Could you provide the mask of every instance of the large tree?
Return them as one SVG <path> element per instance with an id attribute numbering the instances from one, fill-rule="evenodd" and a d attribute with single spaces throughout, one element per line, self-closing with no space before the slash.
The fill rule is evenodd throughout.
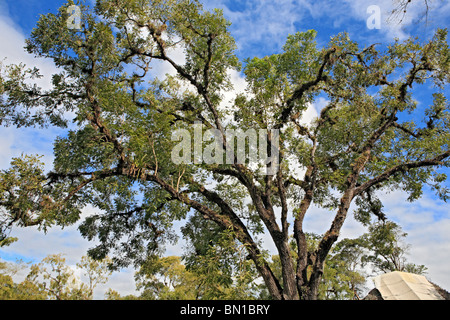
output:
<path id="1" fill-rule="evenodd" d="M 81 10 L 80 29 L 69 27 L 68 3 L 55 14 L 42 15 L 27 42 L 26 51 L 40 57 L 51 58 L 61 72 L 52 76 L 52 89 L 43 90 L 32 83 L 40 71 L 19 66 L 2 66 L 0 82 L 0 117 L 2 125 L 68 127 L 67 133 L 55 140 L 53 169 L 46 173 L 38 157 L 28 156 L 14 159 L 11 168 L 1 173 L 2 236 L 13 226 L 66 226 L 78 221 L 85 206 L 89 204 L 97 208 L 99 213 L 87 217 L 80 227 L 82 235 L 89 239 L 98 239 L 99 244 L 89 251 L 91 256 L 99 259 L 111 254 L 117 267 L 132 263 L 138 265 L 162 249 L 165 242 L 174 240 L 173 222 L 195 215 L 209 221 L 205 231 L 228 230 L 243 245 L 274 299 L 315 299 L 330 249 L 337 240 L 352 203 L 356 205 L 357 218 L 367 220 L 370 214 L 383 218 L 380 191 L 398 189 L 410 193 L 410 201 L 419 198 L 425 184 L 430 184 L 444 200 L 447 196 L 444 170 L 449 164 L 449 106 L 443 92 L 450 79 L 450 56 L 446 30 L 438 30 L 431 40 L 423 43 L 414 38 L 384 47 L 375 45 L 361 48 L 344 33 L 333 37 L 325 47 L 319 48 L 315 41 L 316 31 L 308 31 L 290 35 L 280 54 L 245 60 L 243 71 L 247 84 L 246 92 L 227 102 L 224 93 L 231 91 L 230 70 L 240 70 L 241 64 L 234 53 L 236 46 L 221 11 L 206 12 L 196 0 L 99 0 L 93 10 L 78 3 Z M 272 160 L 265 169 L 230 153 L 233 138 L 226 134 L 231 129 L 248 133 L 250 129 L 262 130 Z M 193 153 L 204 146 L 211 150 L 211 135 L 215 134 L 214 156 L 226 149 L 227 161 L 173 161 L 173 151 L 179 147 L 172 134 L 181 132 L 194 136 Z M 313 204 L 334 212 L 334 219 L 313 250 L 308 250 L 304 221 Z M 275 276 L 259 239 L 264 231 L 269 234 L 275 245 L 281 266 L 281 277 Z M 413 97 L 413 89 L 424 84 L 434 85 L 432 102 L 419 104 Z M 305 111 L 320 96 L 328 102 L 314 121 L 304 120 Z M 157 79 L 152 68 L 163 62 L 177 74 Z M 290 236 L 296 241 L 296 256 L 291 253 Z M 198 128 L 204 131 L 203 142 L 199 142 Z"/>
<path id="2" fill-rule="evenodd" d="M 405 17 L 406 13 L 410 10 L 411 6 L 416 5 L 420 8 L 422 8 L 421 16 L 420 19 L 425 18 L 425 22 L 428 22 L 428 18 L 429 14 L 432 9 L 438 9 L 440 4 L 445 2 L 442 0 L 394 0 L 393 3 L 394 7 L 389 18 L 390 20 L 397 21 L 401 23 Z M 435 4 L 439 5 L 433 8 Z"/>

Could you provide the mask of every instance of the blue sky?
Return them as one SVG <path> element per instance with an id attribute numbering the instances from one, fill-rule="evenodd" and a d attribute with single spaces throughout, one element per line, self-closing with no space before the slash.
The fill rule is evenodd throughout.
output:
<path id="1" fill-rule="evenodd" d="M 448 1 L 435 0 L 432 4 L 427 23 L 422 19 L 423 9 L 422 0 L 413 1 L 401 25 L 396 21 L 387 22 L 393 7 L 391 0 L 360 1 L 356 0 L 329 1 L 323 0 L 282 0 L 278 1 L 260 0 L 206 0 L 202 2 L 206 9 L 221 8 L 228 20 L 232 22 L 230 30 L 238 46 L 237 55 L 242 60 L 255 56 L 260 57 L 280 52 L 288 34 L 313 29 L 318 30 L 317 41 L 320 47 L 325 45 L 333 35 L 345 31 L 349 33 L 351 39 L 356 41 L 362 46 L 377 43 L 384 45 L 392 42 L 395 37 L 405 39 L 409 36 L 418 36 L 425 41 L 431 37 L 436 27 L 448 27 L 450 19 L 450 5 Z M 450 206 L 437 199 L 432 192 L 426 192 L 423 198 L 414 203 L 406 202 L 406 195 L 397 191 L 383 197 L 387 215 L 402 226 L 408 234 L 407 242 L 411 244 L 410 261 L 428 266 L 428 278 L 450 291 L 450 277 L 447 272 L 450 261 Z M 30 66 L 35 65 L 47 76 L 57 71 L 51 61 L 37 59 L 23 52 L 23 42 L 34 26 L 40 14 L 55 12 L 66 1 L 58 0 L 47 1 L 27 0 L 10 1 L 0 0 L 0 60 L 7 56 L 7 63 L 23 62 Z M 0 250 L 0 258 L 11 260 L 21 258 L 26 261 L 38 262 L 50 253 L 65 253 L 68 262 L 74 265 L 91 245 L 79 235 L 75 226 L 63 230 L 55 229 L 45 235 L 33 229 L 14 229 L 12 235 L 18 237 L 20 241 Z M 7 169 L 11 158 L 23 152 L 43 154 L 47 167 L 51 169 L 52 155 L 52 142 L 62 131 L 51 128 L 45 130 L 0 128 L 0 169 Z M 308 218 L 305 227 L 314 232 L 321 233 L 328 229 L 331 215 L 323 210 L 315 209 Z M 126 270 L 122 273 L 114 275 L 106 286 L 125 294 L 133 291 L 132 270 Z M 381 20 L 380 29 L 368 29 L 367 21 L 371 14 L 366 9 L 373 5 L 380 7 Z M 343 236 L 355 237 L 366 231 L 350 217 L 344 227 Z M 240 74 L 231 74 L 237 90 L 246 83 Z M 419 96 L 425 103 L 430 95 L 427 88 L 422 88 Z M 179 254 L 181 245 L 168 247 L 168 254 Z M 48 84 L 48 76 L 41 81 L 44 88 Z M 87 208 L 85 214 L 93 212 L 93 208 Z M 311 117 L 318 110 L 312 108 Z M 162 66 L 159 72 L 168 71 Z"/>

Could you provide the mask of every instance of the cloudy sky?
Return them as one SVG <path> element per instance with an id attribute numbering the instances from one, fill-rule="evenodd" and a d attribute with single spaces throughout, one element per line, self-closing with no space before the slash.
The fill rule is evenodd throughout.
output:
<path id="1" fill-rule="evenodd" d="M 280 52 L 288 34 L 313 29 L 318 30 L 317 43 L 324 46 L 334 34 L 345 31 L 362 46 L 374 43 L 390 43 L 394 38 L 405 39 L 410 36 L 419 36 L 423 39 L 429 39 L 437 27 L 448 27 L 450 19 L 450 1 L 432 0 L 428 16 L 424 17 L 424 5 L 422 0 L 412 1 L 408 11 L 399 24 L 399 18 L 390 14 L 396 6 L 396 0 L 343 0 L 339 1 L 319 0 L 204 0 L 204 6 L 208 9 L 219 8 L 223 10 L 225 17 L 232 22 L 230 29 L 238 44 L 237 55 L 241 60 L 255 56 L 263 56 Z M 411 246 L 409 258 L 414 263 L 427 265 L 429 279 L 450 291 L 450 276 L 448 272 L 450 263 L 450 205 L 438 200 L 431 192 L 426 192 L 422 199 L 414 203 L 407 203 L 405 194 L 397 191 L 384 196 L 385 211 L 389 218 L 399 223 L 408 234 L 407 241 Z M 0 59 L 7 58 L 6 63 L 22 62 L 30 66 L 37 66 L 45 76 L 40 85 L 44 88 L 49 86 L 49 77 L 56 69 L 51 61 L 36 59 L 23 51 L 24 41 L 30 33 L 40 15 L 55 11 L 66 1 L 58 0 L 45 1 L 35 0 L 0 0 Z M 92 245 L 82 238 L 75 226 L 65 229 L 52 229 L 45 235 L 33 229 L 14 229 L 11 235 L 19 238 L 18 242 L 0 250 L 0 258 L 11 262 L 17 258 L 32 262 L 38 262 L 49 254 L 64 253 L 68 263 L 74 266 Z M 23 153 L 43 155 L 48 169 L 51 169 L 53 140 L 63 131 L 51 128 L 45 130 L 0 128 L 0 169 L 8 169 L 11 158 Z M 105 288 L 111 287 L 123 294 L 134 293 L 133 270 L 126 270 L 113 275 L 108 284 L 97 290 L 96 297 L 102 299 Z M 329 213 L 316 208 L 308 217 L 305 228 L 310 232 L 323 233 L 329 227 L 332 217 Z M 366 231 L 350 217 L 344 227 L 342 237 L 356 237 Z M 237 89 L 242 89 L 245 83 L 240 74 L 234 73 L 232 77 Z M 179 254 L 181 245 L 168 247 L 168 254 Z M 314 116 L 322 101 L 318 101 L 309 111 L 310 117 Z M 93 213 L 93 208 L 86 208 L 85 214 Z"/>

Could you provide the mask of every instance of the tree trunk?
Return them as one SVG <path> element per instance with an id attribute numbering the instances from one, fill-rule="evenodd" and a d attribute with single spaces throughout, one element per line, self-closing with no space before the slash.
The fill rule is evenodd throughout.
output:
<path id="1" fill-rule="evenodd" d="M 283 240 L 281 244 L 279 244 L 280 260 L 282 268 L 283 286 L 283 298 L 286 300 L 298 300 L 299 296 L 296 283 L 295 270 L 294 272 L 293 260 L 290 252 L 290 248 L 287 240 Z"/>

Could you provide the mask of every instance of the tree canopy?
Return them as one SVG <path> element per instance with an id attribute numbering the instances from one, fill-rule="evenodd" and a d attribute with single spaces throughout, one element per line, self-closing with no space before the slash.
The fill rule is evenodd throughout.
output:
<path id="1" fill-rule="evenodd" d="M 335 35 L 324 47 L 318 47 L 314 30 L 289 35 L 281 53 L 241 61 L 235 56 L 236 45 L 221 10 L 205 11 L 199 2 L 190 0 L 98 0 L 93 8 L 76 2 L 81 11 L 80 29 L 67 28 L 69 2 L 54 13 L 42 15 L 27 41 L 26 50 L 39 57 L 51 58 L 61 71 L 52 77 L 52 88 L 47 90 L 38 87 L 33 80 L 40 77 L 39 70 L 20 65 L 0 66 L 0 124 L 5 125 L 67 128 L 67 133 L 55 139 L 53 169 L 46 173 L 39 156 L 27 155 L 12 160 L 11 168 L 0 173 L 1 241 L 5 239 L 11 226 L 67 226 L 79 221 L 84 207 L 89 204 L 98 209 L 97 213 L 84 219 L 80 227 L 81 234 L 89 240 L 97 239 L 100 243 L 89 251 L 91 258 L 102 259 L 109 255 L 117 268 L 133 263 L 138 267 L 163 250 L 165 243 L 177 240 L 173 228 L 175 221 L 201 219 L 194 227 L 215 237 L 217 233 L 230 232 L 246 251 L 248 259 L 261 277 L 273 299 L 316 299 L 327 259 L 353 204 L 355 217 L 365 224 L 374 216 L 382 220 L 386 219 L 379 193 L 388 190 L 404 190 L 412 202 L 421 196 L 425 185 L 429 185 L 441 199 L 448 200 L 445 170 L 450 164 L 449 106 L 444 90 L 450 79 L 450 52 L 445 29 L 437 30 L 433 38 L 426 42 L 413 38 L 383 46 L 375 44 L 362 48 L 345 33 Z M 313 204 L 335 213 L 329 229 L 309 249 L 303 223 Z M 239 161 L 235 141 L 227 133 L 249 134 L 259 132 L 258 151 L 268 151 L 270 161 L 251 163 L 253 150 L 249 147 L 245 161 Z M 188 145 L 194 160 L 179 163 L 173 162 L 173 152 L 181 144 L 173 134 L 187 133 L 194 142 Z M 267 231 L 275 245 L 281 266 L 279 275 L 273 269 L 259 239 Z M 233 89 L 229 74 L 230 70 L 242 71 L 247 83 L 246 91 L 228 102 L 224 96 Z M 320 96 L 328 101 L 314 121 L 305 121 L 305 111 Z M 419 103 L 413 89 L 424 85 L 433 87 L 432 102 L 428 105 Z M 160 62 L 170 66 L 176 74 L 158 78 L 152 71 Z M 185 229 L 185 233 L 195 242 L 200 234 Z M 181 49 L 184 59 L 173 57 Z M 296 244 L 293 253 L 290 239 Z"/>

